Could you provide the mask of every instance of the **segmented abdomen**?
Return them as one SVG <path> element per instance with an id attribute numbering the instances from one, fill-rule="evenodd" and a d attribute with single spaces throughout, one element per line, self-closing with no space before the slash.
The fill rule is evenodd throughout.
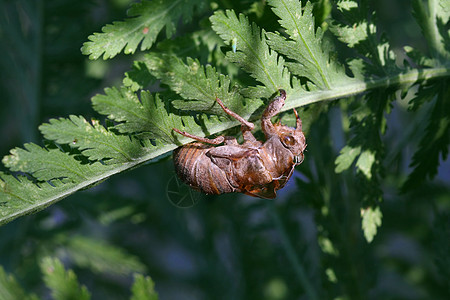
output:
<path id="1" fill-rule="evenodd" d="M 228 181 L 226 173 L 213 163 L 206 153 L 213 147 L 202 143 L 194 142 L 177 149 L 173 153 L 173 157 L 176 173 L 183 181 L 192 187 L 200 190 L 208 194 L 218 194 L 234 192 L 235 190 Z"/>

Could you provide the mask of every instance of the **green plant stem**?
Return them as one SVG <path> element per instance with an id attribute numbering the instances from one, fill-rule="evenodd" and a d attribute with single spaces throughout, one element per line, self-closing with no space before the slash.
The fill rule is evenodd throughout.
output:
<path id="1" fill-rule="evenodd" d="M 328 90 L 310 92 L 289 97 L 281 111 L 286 111 L 296 107 L 298 107 L 322 101 L 331 100 L 335 100 L 352 96 L 363 93 L 365 93 L 370 90 L 380 88 L 388 88 L 406 86 L 416 83 L 421 83 L 430 80 L 450 76 L 450 66 L 440 67 L 425 69 L 413 69 L 407 72 L 402 73 L 369 81 L 364 81 L 355 79 Z"/>
<path id="2" fill-rule="evenodd" d="M 303 266 L 300 262 L 289 238 L 278 214 L 273 200 L 266 200 L 266 204 L 268 208 L 269 212 L 277 230 L 280 235 L 280 239 L 283 247 L 286 253 L 287 257 L 299 279 L 299 280 L 307 295 L 307 299 L 314 300 L 319 299 L 313 286 L 306 274 L 305 270 Z"/>

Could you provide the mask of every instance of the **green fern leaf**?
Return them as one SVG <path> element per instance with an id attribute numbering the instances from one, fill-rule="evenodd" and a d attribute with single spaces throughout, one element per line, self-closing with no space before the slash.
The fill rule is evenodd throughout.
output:
<path id="1" fill-rule="evenodd" d="M 158 295 L 155 291 L 154 288 L 154 284 L 151 278 L 147 276 L 145 278 L 143 275 L 137 274 L 134 277 L 134 283 L 132 287 L 132 295 L 131 300 L 158 300 Z"/>
<path id="2" fill-rule="evenodd" d="M 39 298 L 35 295 L 27 295 L 17 281 L 12 275 L 8 275 L 0 265 L 0 299 L 5 300 L 15 300 L 19 299 L 28 300 L 38 300 Z"/>
<path id="3" fill-rule="evenodd" d="M 63 266 L 61 262 L 57 259 L 53 259 L 48 257 L 43 259 L 40 265 L 42 273 L 44 274 L 44 280 L 47 286 L 51 291 L 53 299 L 58 300 L 76 299 L 83 300 L 90 300 L 90 295 L 85 286 L 80 286 L 80 285 L 74 272 L 71 270 L 66 271 Z"/>
<path id="4" fill-rule="evenodd" d="M 99 94 L 92 98 L 92 104 L 94 109 L 101 114 L 106 115 L 110 119 L 120 123 L 114 127 L 119 130 L 118 131 L 122 133 L 136 133 L 148 131 L 146 124 L 153 124 L 150 118 L 150 113 L 147 108 L 148 106 L 147 97 L 142 97 L 142 103 L 135 92 L 124 88 L 120 89 L 114 88 L 105 88 L 105 95 Z"/>
<path id="5" fill-rule="evenodd" d="M 368 207 L 370 208 L 362 209 L 361 211 L 362 223 L 362 227 L 366 240 L 368 243 L 372 242 L 377 232 L 378 227 L 380 227 L 382 222 L 382 215 L 381 211 L 379 207 L 374 207 L 376 208 Z"/>
<path id="6" fill-rule="evenodd" d="M 128 12 L 129 18 L 121 22 L 115 22 L 102 28 L 102 33 L 95 33 L 87 38 L 91 41 L 85 42 L 81 50 L 83 54 L 88 55 L 90 59 L 98 59 L 102 54 L 104 59 L 112 58 L 123 50 L 125 54 L 133 54 L 136 50 L 139 44 L 142 42 L 140 49 L 143 50 L 149 49 L 155 41 L 160 31 L 166 26 L 166 34 L 167 38 L 171 37 L 175 31 L 175 27 L 180 18 L 189 21 L 192 16 L 195 5 L 201 9 L 204 7 L 205 1 L 201 0 L 194 1 L 176 0 L 160 0 L 158 1 L 144 1 L 132 5 Z"/>
<path id="7" fill-rule="evenodd" d="M 360 155 L 356 163 L 356 166 L 368 180 L 371 180 L 372 176 L 372 167 L 376 161 L 375 153 L 373 151 L 369 150 L 364 150 Z"/>
<path id="8" fill-rule="evenodd" d="M 335 162 L 336 166 L 335 171 L 336 173 L 340 173 L 347 169 L 351 166 L 355 159 L 361 152 L 361 147 L 358 147 L 354 148 L 347 145 L 347 146 L 341 149 L 340 154 L 337 158 Z"/>
<path id="9" fill-rule="evenodd" d="M 159 55 L 162 56 L 162 53 L 168 55 L 178 57 L 194 57 L 199 61 L 211 63 L 213 60 L 216 68 L 225 69 L 220 73 L 229 74 L 236 74 L 238 70 L 237 66 L 227 63 L 220 49 L 223 44 L 223 42 L 217 34 L 210 28 L 206 28 L 187 35 L 181 36 L 174 39 L 162 41 L 157 46 Z M 134 61 L 132 70 L 126 73 L 123 82 L 124 86 L 129 87 L 134 91 L 146 88 L 156 80 L 145 65 L 145 61 L 138 60 Z"/>
<path id="10" fill-rule="evenodd" d="M 441 157 L 444 161 L 447 158 L 450 141 L 450 94 L 449 81 L 447 80 L 433 85 L 429 90 L 434 90 L 437 95 L 425 132 L 419 144 L 419 147 L 413 156 L 411 165 L 414 169 L 402 187 L 403 192 L 419 185 L 428 177 L 432 178 L 437 174 L 437 170 Z M 412 103 L 420 101 L 413 98 Z M 415 98 L 421 98 L 419 96 Z"/>
<path id="11" fill-rule="evenodd" d="M 40 128 L 46 138 L 55 141 L 60 144 L 67 145 L 81 151 L 82 156 L 70 155 L 55 149 L 47 150 L 33 144 L 27 144 L 24 149 L 14 149 L 11 155 L 5 157 L 3 162 L 13 170 L 32 174 L 38 182 L 34 182 L 23 176 L 16 177 L 0 173 L 0 224 L 8 222 L 20 216 L 38 211 L 77 191 L 99 183 L 113 175 L 135 167 L 167 154 L 178 146 L 173 143 L 188 143 L 191 139 L 170 133 L 173 127 L 201 136 L 207 135 L 219 132 L 237 125 L 237 120 L 221 119 L 213 116 L 199 115 L 197 119 L 201 126 L 190 116 L 180 116 L 167 113 L 165 107 L 158 97 L 151 98 L 149 93 L 144 92 L 142 97 L 143 101 L 138 109 L 142 109 L 147 106 L 148 117 L 154 124 L 151 134 L 158 137 L 151 144 L 149 139 L 139 139 L 132 137 L 117 134 L 95 122 L 90 123 L 81 117 L 72 116 L 68 119 L 51 120 L 49 124 L 44 124 Z M 164 134 L 170 142 L 162 142 Z M 119 102 L 125 99 L 120 99 L 121 93 L 116 93 Z M 145 120 L 136 121 L 149 126 Z M 121 128 L 134 131 L 135 127 Z M 94 162 L 85 161 L 86 156 Z M 118 106 L 109 108 L 114 111 Z"/>
<path id="12" fill-rule="evenodd" d="M 44 182 L 37 185 L 24 176 L 18 176 L 16 177 L 0 172 L 0 224 L 4 224 L 20 216 L 36 212 L 67 196 L 72 193 L 71 189 L 75 185 L 70 183 L 64 184 L 59 180 L 54 180 L 50 183 Z"/>
<path id="13" fill-rule="evenodd" d="M 357 159 L 357 167 L 373 203 L 380 200 L 379 181 L 383 149 L 380 136 L 386 129 L 384 114 L 389 111 L 389 106 L 394 90 L 400 86 L 405 88 L 412 83 L 442 77 L 448 77 L 449 70 L 444 66 L 418 70 L 406 69 L 401 71 L 392 64 L 393 59 L 387 43 L 377 38 L 376 28 L 368 22 L 366 27 L 358 27 L 359 21 L 348 27 L 337 25 L 342 31 L 341 39 L 346 43 L 351 39 L 350 29 L 355 24 L 361 35 L 354 45 L 355 52 L 367 59 L 351 61 L 352 69 L 358 80 L 348 81 L 339 86 L 335 86 L 336 80 L 344 79 L 338 68 L 332 67 L 321 75 L 324 63 L 332 64 L 327 51 L 319 41 L 322 33 L 311 30 L 306 33 L 308 43 L 302 45 L 317 50 L 317 63 L 309 63 L 308 72 L 297 70 L 297 74 L 315 81 L 317 87 L 328 81 L 331 89 L 323 90 L 314 87 L 307 93 L 300 86 L 298 78 L 291 74 L 286 66 L 293 68 L 301 64 L 301 59 L 307 64 L 306 56 L 295 58 L 285 53 L 292 60 L 288 63 L 272 49 L 267 44 L 265 32 L 242 15 L 238 18 L 233 11 L 215 13 L 211 18 L 214 29 L 226 43 L 235 49 L 226 54 L 227 58 L 241 67 L 263 85 L 244 89 L 233 86 L 229 77 L 222 75 L 213 67 L 200 65 L 198 60 L 189 59 L 185 62 L 171 54 L 151 54 L 144 57 L 142 74 L 155 76 L 185 99 L 186 103 L 177 99 L 169 101 L 170 92 L 163 93 L 164 99 L 146 92 L 136 94 L 127 89 L 106 89 L 105 94 L 94 97 L 94 108 L 115 122 L 116 126 L 102 126 L 97 121 L 89 122 L 82 117 L 52 120 L 40 128 L 52 148 L 55 142 L 63 149 L 69 149 L 68 154 L 56 149 L 44 149 L 32 144 L 27 144 L 24 150 L 14 149 L 12 154 L 5 159 L 5 163 L 14 171 L 25 172 L 27 176 L 0 174 L 0 223 L 5 223 L 19 216 L 39 210 L 77 191 L 98 183 L 114 175 L 168 154 L 179 145 L 191 140 L 173 133 L 171 129 L 175 127 L 199 136 L 214 134 L 238 125 L 237 121 L 215 116 L 200 114 L 194 119 L 185 111 L 173 110 L 172 105 L 181 110 L 193 109 L 209 113 L 223 113 L 213 101 L 218 95 L 233 109 L 246 118 L 250 116 L 257 118 L 253 113 L 261 104 L 260 97 L 271 97 L 280 87 L 288 91 L 288 100 L 282 111 L 310 103 L 351 96 L 360 93 L 365 93 L 361 106 L 367 108 L 360 117 L 355 109 L 352 113 L 352 130 L 355 137 L 348 146 L 352 149 L 361 149 L 357 155 L 341 152 L 349 157 L 342 157 L 336 168 L 343 169 Z M 299 19 L 280 16 L 288 34 L 286 44 L 296 45 L 295 27 L 303 24 L 314 25 L 307 10 Z M 97 56 L 111 57 L 113 45 L 119 45 L 113 41 L 110 45 L 106 45 Z M 144 86 L 130 79 L 133 91 Z M 272 1 L 272 5 L 282 13 L 280 2 Z M 383 87 L 383 92 L 370 93 L 366 91 Z M 149 7 L 146 1 L 135 7 Z M 349 4 L 355 1 L 341 1 L 339 5 Z M 284 1 L 298 8 L 297 2 Z M 364 16 L 368 11 L 357 11 Z M 149 59 L 148 69 L 144 59 Z M 135 27 L 137 31 L 146 29 Z"/>
<path id="14" fill-rule="evenodd" d="M 25 149 L 17 148 L 11 150 L 11 154 L 3 158 L 3 164 L 12 171 L 16 172 L 18 171 L 31 174 L 40 181 L 47 181 L 59 178 L 66 178 L 74 182 L 88 179 L 93 176 L 97 172 L 106 168 L 98 162 L 92 165 L 86 164 L 81 164 L 80 161 L 75 159 L 75 156 L 69 154 L 58 149 L 47 150 L 35 144 L 24 144 Z"/>
<path id="15" fill-rule="evenodd" d="M 356 160 L 355 166 L 360 180 L 362 195 L 361 202 L 362 206 L 371 208 L 362 210 L 362 227 L 367 241 L 371 242 L 376 234 L 378 228 L 381 224 L 381 212 L 377 206 L 384 196 L 380 184 L 380 179 L 383 175 L 383 167 L 381 163 L 384 157 L 384 146 L 380 136 L 386 132 L 386 113 L 390 113 L 391 103 L 395 98 L 394 94 L 395 88 L 372 91 L 364 95 L 363 102 L 359 98 L 354 104 L 350 113 L 350 127 L 353 136 L 336 161 L 336 171 L 341 171 L 347 168 Z M 400 69 L 395 63 L 395 57 L 385 37 L 378 35 L 376 26 L 371 22 L 375 19 L 375 15 L 368 21 L 365 16 L 369 13 L 367 6 L 364 2 L 359 6 L 356 1 L 348 0 L 338 1 L 338 8 L 347 23 L 334 22 L 330 28 L 340 40 L 355 50 L 355 54 L 358 58 L 352 60 L 349 64 L 356 81 L 364 81 L 368 86 L 378 81 L 391 82 L 392 78 L 400 77 L 408 73 L 408 69 Z M 413 82 L 402 82 L 406 89 L 411 86 Z"/>
<path id="16" fill-rule="evenodd" d="M 75 192 L 99 183 L 113 175 L 130 169 L 168 153 L 177 147 L 175 144 L 166 144 L 156 143 L 155 146 L 148 144 L 140 157 L 129 162 L 105 165 L 99 163 L 89 164 L 83 164 L 80 162 L 79 170 L 83 170 L 83 175 L 86 179 L 72 182 L 65 180 L 68 176 L 64 174 L 63 179 L 56 178 L 50 181 L 36 183 L 23 176 L 14 177 L 0 172 L 0 224 L 7 223 L 20 216 L 33 213 L 43 209 L 52 204 L 70 195 Z M 231 127 L 230 123 L 226 123 L 219 126 L 215 125 L 212 130 L 223 131 L 227 126 Z M 29 170 L 26 164 L 16 163 L 24 170 L 34 172 L 34 169 Z M 95 167 L 95 172 L 90 176 L 86 175 Z M 179 139 L 186 143 L 190 139 L 186 138 Z M 71 162 L 60 161 L 62 164 Z M 52 170 L 52 174 L 59 174 Z M 196 134 L 201 134 L 201 132 L 193 132 Z M 33 155 L 28 158 L 32 159 Z M 72 178 L 76 178 L 73 174 Z"/>
<path id="17" fill-rule="evenodd" d="M 210 18 L 212 24 L 212 28 L 217 32 L 227 45 L 236 44 L 236 52 L 230 51 L 226 54 L 227 59 L 237 64 L 258 81 L 263 84 L 265 88 L 258 87 L 258 91 L 252 88 L 246 90 L 248 97 L 269 97 L 275 93 L 278 89 L 284 89 L 289 93 L 295 89 L 297 93 L 302 90 L 297 79 L 291 79 L 291 74 L 284 65 L 284 59 L 278 55 L 275 51 L 270 51 L 266 43 L 265 32 L 260 29 L 255 23 L 251 24 L 246 16 L 239 14 L 239 20 L 234 11 L 228 9 L 225 13 L 221 12 L 216 12 Z"/>
<path id="18" fill-rule="evenodd" d="M 81 267 L 88 268 L 94 272 L 99 273 L 122 275 L 129 275 L 134 272 L 139 272 L 141 273 L 146 271 L 146 266 L 135 257 L 125 252 L 124 250 L 106 242 L 80 236 L 73 236 L 68 239 L 68 243 L 64 249 L 74 263 Z"/>
<path id="19" fill-rule="evenodd" d="M 172 101 L 175 108 L 196 111 L 204 111 L 216 114 L 223 114 L 223 111 L 214 99 L 218 97 L 226 104 L 237 105 L 242 104 L 243 98 L 237 91 L 237 89 L 231 90 L 229 77 L 218 73 L 212 66 L 208 65 L 205 67 L 201 65 L 199 61 L 189 58 L 187 60 L 187 64 L 183 63 L 177 56 L 152 53 L 145 56 L 144 62 L 152 75 L 161 80 L 161 82 L 167 85 L 174 91 L 184 98 L 191 101 L 178 100 Z M 237 107 L 230 106 L 231 110 L 238 110 Z"/>
<path id="20" fill-rule="evenodd" d="M 361 58 L 357 58 L 350 62 L 351 69 L 355 77 L 360 78 L 365 77 L 365 78 L 391 75 L 401 71 L 397 66 L 395 62 L 396 57 L 394 53 L 390 48 L 387 40 L 384 35 L 378 35 L 376 25 L 374 24 L 365 17 L 368 10 L 366 5 L 359 6 L 357 2 L 352 0 L 342 0 L 337 3 L 338 9 L 346 20 L 350 20 L 351 24 L 343 23 L 333 22 L 330 29 L 337 37 L 341 41 L 357 51 Z"/>
<path id="21" fill-rule="evenodd" d="M 146 152 L 145 147 L 142 147 L 141 142 L 130 137 L 116 134 L 108 130 L 96 121 L 89 122 L 81 116 L 72 116 L 68 119 L 63 118 L 57 119 L 52 119 L 46 124 L 41 125 L 39 128 L 45 138 L 56 141 L 61 144 L 67 144 L 82 151 L 83 155 L 87 156 L 92 160 L 102 160 L 106 163 L 117 163 L 131 161 L 141 156 Z"/>
<path id="22" fill-rule="evenodd" d="M 126 72 L 123 81 L 123 86 L 128 88 L 132 91 L 135 92 L 139 90 L 142 90 L 150 85 L 155 82 L 155 78 L 151 74 L 147 68 L 142 60 L 137 60 L 133 62 L 132 70 Z"/>
<path id="23" fill-rule="evenodd" d="M 108 116 L 110 119 L 121 123 L 113 127 L 122 133 L 137 134 L 141 139 L 148 138 L 155 139 L 164 143 L 176 143 L 178 136 L 174 135 L 172 128 L 182 129 L 191 132 L 201 132 L 201 128 L 191 116 L 182 116 L 169 113 L 168 104 L 162 101 L 159 95 L 152 96 L 150 92 L 142 91 L 139 99 L 137 95 L 129 90 L 124 88 L 119 91 L 115 88 L 105 90 L 105 95 L 98 95 L 92 98 L 94 108 L 100 113 Z"/>
<path id="24" fill-rule="evenodd" d="M 443 25 L 449 22 L 450 14 L 450 1 L 446 0 L 432 0 L 427 2 L 428 7 L 425 7 L 422 0 L 415 0 L 412 2 L 413 10 L 413 14 L 417 22 L 421 28 L 424 36 L 427 41 L 431 51 L 432 56 L 441 62 L 446 63 L 450 57 L 450 51 L 448 43 L 450 40 L 450 35 L 448 30 Z M 444 30 L 440 30 L 441 27 Z"/>
<path id="25" fill-rule="evenodd" d="M 350 24 L 349 26 L 343 26 L 343 24 L 338 24 L 334 23 L 331 29 L 341 41 L 345 43 L 351 48 L 359 47 L 363 46 L 364 41 L 368 40 L 368 36 L 375 33 L 374 31 L 375 29 L 366 19 L 361 17 L 359 6 L 356 1 L 351 0 L 349 1 L 338 1 L 337 6 L 338 10 L 345 16 L 345 20 L 349 20 Z M 366 52 L 370 51 L 368 48 Z"/>
<path id="26" fill-rule="evenodd" d="M 314 18 L 312 13 L 313 7 L 311 3 L 307 2 L 303 11 L 300 0 L 273 0 L 268 2 L 272 7 L 273 12 L 280 18 L 279 22 L 285 29 L 291 40 L 287 40 L 279 34 L 271 33 L 267 33 L 268 40 L 267 42 L 271 48 L 295 61 L 286 63 L 290 71 L 296 75 L 305 77 L 312 81 L 319 89 L 329 89 L 351 79 L 345 75 L 345 70 L 337 65 L 334 60 L 331 61 L 328 53 L 323 50 L 322 45 L 322 31 L 320 26 L 315 34 Z"/>
<path id="27" fill-rule="evenodd" d="M 216 97 L 220 98 L 230 109 L 244 117 L 250 116 L 263 103 L 259 100 L 248 101 L 251 105 L 244 106 L 244 99 L 238 91 L 238 87 L 231 88 L 231 81 L 228 76 L 220 74 L 210 65 L 202 66 L 198 60 L 187 58 L 187 65 L 174 55 L 169 55 L 152 53 L 146 55 L 143 61 L 151 74 L 162 81 L 186 100 L 176 100 L 172 101 L 173 106 L 178 109 L 212 113 L 218 115 L 226 115 L 223 110 L 215 101 Z"/>
<path id="28" fill-rule="evenodd" d="M 114 127 L 107 129 L 95 121 L 90 123 L 81 117 L 72 116 L 68 119 L 52 119 L 49 124 L 44 124 L 40 128 L 45 137 L 65 146 L 69 146 L 81 151 L 80 161 L 77 155 L 69 155 L 58 150 L 54 149 L 47 150 L 32 144 L 27 144 L 25 149 L 14 149 L 11 155 L 5 157 L 3 162 L 13 170 L 31 174 L 38 180 L 37 184 L 23 176 L 15 178 L 10 175 L 0 174 L 0 224 L 8 222 L 20 216 L 38 211 L 77 191 L 99 183 L 113 175 L 133 168 L 144 163 L 167 154 L 181 143 L 186 143 L 192 140 L 172 133 L 174 127 L 196 135 L 203 136 L 219 132 L 237 125 L 237 121 L 213 116 L 199 115 L 196 122 L 193 117 L 168 114 L 164 104 L 158 97 L 152 97 L 148 92 L 143 92 L 140 105 L 133 97 L 124 96 L 117 92 L 115 101 L 123 101 L 130 100 L 131 104 L 125 104 L 150 113 L 147 117 L 154 125 L 149 125 L 146 119 L 135 118 L 136 123 L 127 129 L 127 121 L 120 128 L 126 131 L 131 130 L 134 134 L 137 124 L 143 124 L 149 128 L 153 126 L 149 135 L 157 137 L 153 141 L 131 137 L 114 133 Z M 113 112 L 113 116 L 119 118 L 118 105 L 112 105 L 108 108 Z M 85 156 L 94 162 L 86 162 Z"/>

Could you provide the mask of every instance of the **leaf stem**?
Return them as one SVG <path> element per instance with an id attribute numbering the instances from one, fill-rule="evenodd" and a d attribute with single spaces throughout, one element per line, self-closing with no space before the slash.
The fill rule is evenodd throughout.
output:
<path id="1" fill-rule="evenodd" d="M 336 100 L 367 92 L 367 91 L 379 88 L 386 88 L 406 86 L 416 83 L 419 83 L 434 79 L 450 76 L 450 67 L 441 67 L 425 69 L 413 69 L 406 72 L 376 79 L 363 81 L 355 79 L 349 80 L 348 84 L 344 83 L 330 90 L 317 91 L 305 93 L 297 96 L 291 95 L 281 111 L 286 111 L 293 108 L 327 100 Z"/>

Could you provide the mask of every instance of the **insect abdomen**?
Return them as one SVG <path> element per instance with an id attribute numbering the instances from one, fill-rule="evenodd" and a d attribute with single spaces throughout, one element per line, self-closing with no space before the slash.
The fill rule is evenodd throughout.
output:
<path id="1" fill-rule="evenodd" d="M 208 194 L 218 194 L 234 192 L 235 190 L 228 181 L 226 173 L 215 164 L 211 160 L 207 155 L 207 153 L 212 147 L 201 143 L 195 142 L 176 149 L 173 153 L 174 164 L 177 175 L 186 183 L 192 187 L 200 190 Z"/>

